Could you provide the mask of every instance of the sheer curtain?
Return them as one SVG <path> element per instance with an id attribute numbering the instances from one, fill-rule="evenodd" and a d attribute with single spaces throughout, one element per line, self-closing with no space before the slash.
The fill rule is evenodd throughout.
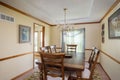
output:
<path id="1" fill-rule="evenodd" d="M 66 51 L 66 44 L 77 44 L 77 52 L 83 52 L 84 51 L 85 43 L 85 28 L 81 28 L 83 29 L 76 29 L 68 31 L 62 31 L 62 50 L 63 52 Z"/>

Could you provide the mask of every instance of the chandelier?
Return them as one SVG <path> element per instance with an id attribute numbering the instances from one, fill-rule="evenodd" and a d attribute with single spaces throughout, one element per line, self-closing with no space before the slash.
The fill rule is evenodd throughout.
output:
<path id="1" fill-rule="evenodd" d="M 68 31 L 73 30 L 73 29 L 72 25 L 68 24 L 67 23 L 67 17 L 66 19 L 67 15 L 67 10 L 69 9 L 65 8 L 63 9 L 64 11 L 64 24 L 60 25 L 59 27 L 61 31 Z"/>

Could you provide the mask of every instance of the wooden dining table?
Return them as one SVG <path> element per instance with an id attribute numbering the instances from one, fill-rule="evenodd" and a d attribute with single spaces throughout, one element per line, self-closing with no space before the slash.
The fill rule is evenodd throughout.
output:
<path id="1" fill-rule="evenodd" d="M 77 77 L 81 77 L 82 76 L 82 72 L 84 69 L 85 56 L 85 52 L 77 52 L 76 54 L 74 53 L 65 53 L 64 64 L 65 71 L 66 70 L 71 70 L 76 72 L 77 73 Z M 37 62 L 38 66 L 40 66 L 38 65 L 42 63 L 41 62 Z M 55 53 L 58 54 L 60 53 Z"/>
<path id="2" fill-rule="evenodd" d="M 77 52 L 76 54 L 75 53 L 67 53 L 65 54 L 65 58 L 64 58 L 64 67 L 65 69 L 72 70 L 72 71 L 75 71 L 77 73 L 77 77 L 81 77 L 82 76 L 82 71 L 84 70 L 84 62 L 85 62 L 85 52 Z M 68 56 L 71 56 L 71 57 L 68 57 Z M 67 56 L 67 57 L 66 57 Z"/>

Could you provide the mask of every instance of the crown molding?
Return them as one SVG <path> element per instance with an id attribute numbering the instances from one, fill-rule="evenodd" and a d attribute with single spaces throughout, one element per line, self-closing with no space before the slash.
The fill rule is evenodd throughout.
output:
<path id="1" fill-rule="evenodd" d="M 50 26 L 52 25 L 44 21 L 32 16 L 32 15 L 26 13 L 13 7 L 7 4 L 0 1 L 0 5 L 1 5 L 8 8 L 20 13 L 27 16 L 37 20 L 46 24 Z"/>
<path id="2" fill-rule="evenodd" d="M 116 0 L 114 3 L 109 9 L 103 17 L 103 18 L 100 19 L 102 20 L 98 21 L 101 23 L 104 18 L 117 6 L 120 2 L 120 0 Z"/>
<path id="3" fill-rule="evenodd" d="M 33 17 L 33 16 L 26 13 L 11 6 L 7 4 L 0 1 L 0 5 L 4 6 L 15 11 L 27 16 L 37 20 L 46 24 L 52 27 L 54 26 L 58 26 L 57 25 L 51 24 L 48 23 L 35 17 Z M 101 23 L 104 18 L 117 6 L 120 2 L 120 0 L 116 0 L 114 3 L 109 9 L 106 13 L 100 20 L 100 21 L 92 22 L 88 22 L 78 23 L 74 23 L 70 25 L 77 25 L 86 24 L 90 24 Z"/>

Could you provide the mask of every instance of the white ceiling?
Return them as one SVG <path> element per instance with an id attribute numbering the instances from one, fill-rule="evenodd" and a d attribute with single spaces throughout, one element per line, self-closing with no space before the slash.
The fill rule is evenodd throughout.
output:
<path id="1" fill-rule="evenodd" d="M 64 10 L 62 9 L 66 8 L 68 9 L 67 12 L 67 23 L 77 23 L 92 22 L 96 22 L 100 21 L 100 20 L 110 8 L 112 5 L 116 0 L 0 0 L 0 1 L 10 5 L 11 6 L 16 8 L 22 11 L 35 17 L 48 23 L 53 25 L 54 24 L 63 24 L 64 22 Z"/>

